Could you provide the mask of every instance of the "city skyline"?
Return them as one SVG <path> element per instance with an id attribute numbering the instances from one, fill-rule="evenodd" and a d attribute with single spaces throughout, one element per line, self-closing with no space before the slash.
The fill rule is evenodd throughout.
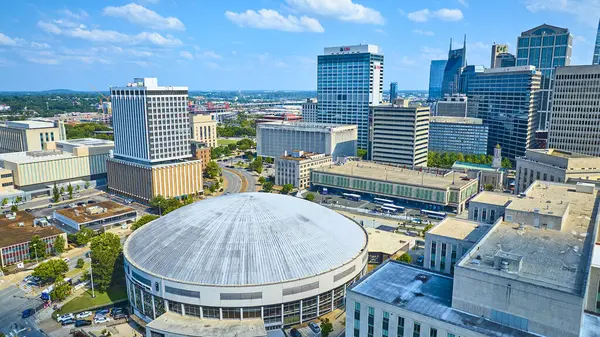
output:
<path id="1" fill-rule="evenodd" d="M 491 44 L 508 43 L 510 52 L 515 53 L 517 38 L 523 31 L 544 23 L 570 29 L 574 36 L 572 65 L 590 64 L 594 50 L 600 4 L 591 0 L 572 0 L 548 3 L 538 0 L 514 0 L 501 6 L 476 1 L 452 0 L 444 2 L 398 3 L 392 1 L 354 0 L 336 0 L 322 1 L 300 0 L 231 1 L 206 5 L 196 1 L 175 2 L 154 0 L 145 0 L 134 3 L 123 1 L 84 4 L 70 0 L 48 3 L 37 0 L 27 3 L 15 3 L 0 14 L 0 64 L 5 80 L 0 90 L 43 90 L 63 88 L 77 90 L 105 89 L 134 77 L 161 77 L 165 84 L 181 84 L 189 86 L 191 90 L 316 90 L 316 59 L 325 47 L 366 43 L 378 45 L 386 57 L 385 89 L 393 81 L 397 81 L 399 90 L 427 90 L 430 60 L 446 58 L 449 38 L 467 34 L 467 64 L 489 66 Z M 499 20 L 488 20 L 491 9 L 497 17 L 509 17 L 517 24 Z M 41 77 L 44 81 L 31 81 Z"/>

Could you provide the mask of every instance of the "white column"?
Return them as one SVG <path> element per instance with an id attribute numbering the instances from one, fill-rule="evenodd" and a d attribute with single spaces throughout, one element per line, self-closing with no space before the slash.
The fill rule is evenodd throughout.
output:
<path id="1" fill-rule="evenodd" d="M 319 313 L 319 295 L 317 295 L 316 300 L 316 307 L 317 305 L 316 313 L 317 317 L 320 316 Z"/>
<path id="2" fill-rule="evenodd" d="M 304 322 L 303 321 L 302 317 L 303 311 L 303 302 L 304 301 L 300 300 L 300 323 Z"/>
<path id="3" fill-rule="evenodd" d="M 156 318 L 155 305 L 154 300 L 154 296 L 149 295 L 151 296 L 152 307 L 153 317 L 151 318 L 155 319 Z"/>
<path id="4" fill-rule="evenodd" d="M 203 308 L 204 307 L 200 306 L 200 318 L 203 319 L 204 318 L 203 315 Z"/>
<path id="5" fill-rule="evenodd" d="M 332 289 L 331 292 L 331 311 L 335 310 L 334 309 L 334 290 L 336 289 Z"/>
<path id="6" fill-rule="evenodd" d="M 222 309 L 220 306 L 219 311 L 219 319 L 222 320 L 223 318 Z"/>
<path id="7" fill-rule="evenodd" d="M 284 323 L 284 305 L 282 302 L 281 307 L 281 322 L 283 326 Z"/>
<path id="8" fill-rule="evenodd" d="M 183 303 L 180 304 L 181 306 L 182 315 L 185 315 L 185 308 Z"/>
<path id="9" fill-rule="evenodd" d="M 243 308 L 240 308 L 240 320 L 243 320 L 244 316 L 243 318 Z"/>

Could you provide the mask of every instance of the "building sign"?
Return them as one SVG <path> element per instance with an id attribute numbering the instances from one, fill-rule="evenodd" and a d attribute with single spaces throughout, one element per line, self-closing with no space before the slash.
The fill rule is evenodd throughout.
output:
<path id="1" fill-rule="evenodd" d="M 350 47 L 340 47 L 340 52 L 346 51 L 350 51 Z"/>
<path id="2" fill-rule="evenodd" d="M 508 51 L 508 45 L 496 45 L 496 54 L 505 53 L 509 52 Z"/>

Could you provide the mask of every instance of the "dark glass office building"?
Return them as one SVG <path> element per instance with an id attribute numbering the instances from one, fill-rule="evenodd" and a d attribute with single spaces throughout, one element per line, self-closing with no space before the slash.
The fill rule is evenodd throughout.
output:
<path id="1" fill-rule="evenodd" d="M 543 130 L 547 129 L 550 118 L 552 90 L 553 84 L 554 68 L 570 65 L 571 58 L 573 37 L 567 28 L 562 28 L 544 24 L 522 33 L 517 42 L 517 55 L 516 66 L 520 66 L 531 65 L 541 72 L 542 77 L 539 106 L 538 109 L 540 116 L 538 128 Z"/>
<path id="2" fill-rule="evenodd" d="M 434 100 L 438 100 L 443 98 L 442 91 L 442 86 L 444 74 L 444 70 L 446 66 L 447 60 L 432 60 L 430 67 L 429 92 L 429 100 L 433 101 Z"/>
<path id="3" fill-rule="evenodd" d="M 592 65 L 599 65 L 600 63 L 600 20 L 599 18 L 598 28 L 595 45 L 595 46 Z"/>
<path id="4" fill-rule="evenodd" d="M 450 47 L 448 56 L 448 60 L 445 67 L 442 85 L 442 97 L 445 95 L 450 95 L 460 93 L 460 77 L 463 71 L 467 64 L 466 55 L 466 35 L 465 38 L 463 48 L 452 50 L 452 40 L 450 40 Z"/>
<path id="5" fill-rule="evenodd" d="M 467 154 L 487 154 L 488 130 L 488 126 L 483 124 L 482 120 L 478 118 L 450 117 L 437 116 L 430 119 L 429 132 L 429 151 L 442 152 L 453 152 Z"/>
<path id="6" fill-rule="evenodd" d="M 525 155 L 525 150 L 529 148 L 534 139 L 536 128 L 539 122 L 539 118 L 537 109 L 541 82 L 541 72 L 530 66 L 487 69 L 482 73 L 478 73 L 469 83 L 468 100 L 468 107 L 469 115 L 483 120 L 483 124 L 488 126 L 488 131 L 487 153 L 491 155 L 497 143 L 501 146 L 503 155 L 514 161 L 516 157 Z"/>

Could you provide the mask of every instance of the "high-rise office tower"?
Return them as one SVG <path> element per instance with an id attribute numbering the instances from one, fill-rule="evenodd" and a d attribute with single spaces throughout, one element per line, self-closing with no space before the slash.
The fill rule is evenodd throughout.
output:
<path id="1" fill-rule="evenodd" d="M 595 65 L 596 65 L 600 64 L 600 20 L 599 18 L 598 28 L 595 45 L 593 60 L 592 64 Z"/>
<path id="2" fill-rule="evenodd" d="M 522 33 L 517 42 L 517 66 L 533 65 L 536 69 L 541 71 L 542 77 L 539 106 L 538 110 L 540 115 L 538 129 L 547 129 L 550 118 L 553 74 L 555 68 L 570 65 L 572 49 L 573 36 L 568 29 L 544 24 Z"/>
<path id="3" fill-rule="evenodd" d="M 469 65 L 465 67 L 460 75 L 459 82 L 459 92 L 462 94 L 466 94 L 468 91 L 469 83 L 471 79 L 479 73 L 483 73 L 485 69 L 484 66 L 480 65 Z"/>
<path id="4" fill-rule="evenodd" d="M 495 68 L 500 67 L 498 56 L 501 54 L 508 53 L 509 48 L 507 44 L 498 44 L 494 43 L 492 46 L 490 68 Z"/>
<path id="5" fill-rule="evenodd" d="M 487 152 L 493 155 L 494 148 L 498 143 L 502 148 L 503 155 L 514 161 L 516 157 L 523 156 L 533 140 L 538 120 L 537 101 L 540 87 L 541 73 L 531 66 L 486 69 L 483 73 L 479 73 L 469 82 L 468 103 L 468 112 L 470 117 L 481 118 L 484 124 L 489 128 Z"/>
<path id="6" fill-rule="evenodd" d="M 452 39 L 450 39 L 450 46 L 448 56 L 448 60 L 444 70 L 444 73 L 442 87 L 442 96 L 455 94 L 457 93 L 461 93 L 459 89 L 460 76 L 467 64 L 466 53 L 466 35 L 465 35 L 463 44 L 463 48 L 452 50 Z"/>
<path id="7" fill-rule="evenodd" d="M 121 87 L 111 87 L 111 96 L 115 145 L 113 156 L 107 163 L 108 189 L 144 202 L 159 194 L 169 198 L 202 192 L 202 174 L 200 161 L 183 161 L 192 156 L 190 144 L 191 134 L 190 119 L 187 107 L 188 88 L 181 86 L 158 86 L 157 78 L 135 78 L 133 82 Z"/>
<path id="8" fill-rule="evenodd" d="M 356 45 L 354 46 L 330 47 L 324 49 L 324 54 L 318 56 L 317 93 L 318 107 L 318 122 L 333 124 L 352 124 L 358 126 L 358 148 L 366 150 L 368 146 L 369 116 L 369 106 L 382 104 L 384 64 L 384 56 L 376 45 Z"/>
<path id="9" fill-rule="evenodd" d="M 554 82 L 553 101 L 551 121 L 548 134 L 548 146 L 556 149 L 596 156 L 600 156 L 600 101 L 600 65 L 587 65 L 585 66 L 573 66 L 557 68 Z"/>
<path id="10" fill-rule="evenodd" d="M 306 122 L 315 123 L 317 122 L 317 110 L 318 104 L 316 100 L 317 99 L 309 98 L 304 102 L 303 102 L 301 106 L 302 116 L 302 121 Z"/>
<path id="11" fill-rule="evenodd" d="M 498 67 L 512 67 L 516 66 L 516 57 L 514 54 L 508 53 L 501 53 L 503 54 L 499 54 L 496 58 L 496 63 Z"/>
<path id="12" fill-rule="evenodd" d="M 451 96 L 446 96 L 441 100 L 437 102 L 436 111 L 435 116 L 458 117 L 467 117 L 467 96 L 462 94 L 455 94 Z"/>
<path id="13" fill-rule="evenodd" d="M 390 101 L 392 104 L 397 97 L 398 95 L 398 83 L 396 82 L 391 82 L 390 85 Z"/>
<path id="14" fill-rule="evenodd" d="M 444 74 L 444 70 L 446 66 L 447 60 L 432 60 L 430 67 L 429 92 L 429 100 L 432 101 L 437 100 L 443 98 L 442 91 L 442 86 Z"/>

